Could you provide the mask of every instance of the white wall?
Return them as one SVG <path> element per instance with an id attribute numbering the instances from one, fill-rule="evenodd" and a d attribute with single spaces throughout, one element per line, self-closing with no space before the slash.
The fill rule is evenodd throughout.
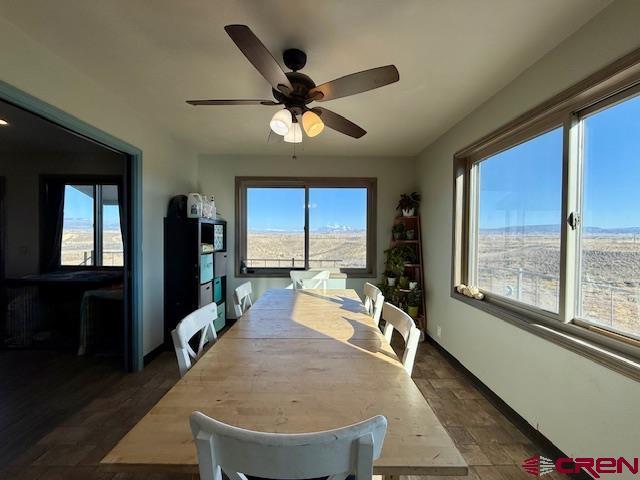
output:
<path id="1" fill-rule="evenodd" d="M 640 439 L 640 387 L 639 383 L 465 304 L 450 298 L 451 273 L 452 189 L 453 153 L 623 55 L 640 46 L 640 2 L 633 0 L 618 0 L 533 66 L 507 87 L 440 138 L 420 155 L 418 160 L 419 182 L 423 197 L 423 227 L 427 285 L 428 321 L 430 334 L 522 416 L 567 454 L 594 456 L 637 456 Z M 436 326 L 442 326 L 442 338 L 436 336 Z"/>
<path id="2" fill-rule="evenodd" d="M 5 273 L 7 277 L 16 277 L 39 272 L 39 229 L 40 175 L 50 174 L 95 175 L 125 175 L 125 158 L 109 151 L 104 154 L 93 153 L 88 159 L 86 155 L 57 153 L 45 154 L 30 154 L 26 155 L 6 153 L 0 154 L 0 176 L 4 176 L 6 180 L 5 204 L 6 208 L 6 257 Z"/>
<path id="3" fill-rule="evenodd" d="M 101 85 L 98 79 L 90 78 L 4 19 L 0 18 L 0 79 L 112 135 L 137 147 L 143 151 L 142 181 L 143 213 L 143 350 L 145 354 L 163 342 L 163 229 L 162 225 L 168 199 L 175 194 L 192 191 L 195 184 L 197 164 L 196 152 L 173 138 L 154 124 L 154 119 L 144 117 L 132 106 L 124 102 Z M 122 75 L 129 74 L 123 70 Z"/>
<path id="4" fill-rule="evenodd" d="M 230 292 L 246 278 L 236 279 L 234 272 L 235 255 L 233 241 L 235 230 L 235 176 L 248 176 L 377 177 L 377 267 L 376 278 L 351 278 L 347 280 L 347 287 L 361 292 L 365 281 L 377 282 L 383 271 L 383 252 L 389 245 L 393 220 L 396 214 L 395 209 L 400 194 L 415 190 L 415 159 L 403 157 L 394 158 L 384 157 L 312 157 L 298 156 L 297 160 L 293 160 L 289 157 L 253 156 L 216 156 L 200 155 L 198 174 L 199 180 L 198 191 L 214 195 L 219 213 L 228 221 L 229 236 L 228 295 L 227 305 L 231 305 Z M 287 286 L 290 282 L 282 278 L 252 278 L 250 279 L 258 296 L 268 288 Z M 228 308 L 229 314 L 233 316 L 233 311 Z"/>

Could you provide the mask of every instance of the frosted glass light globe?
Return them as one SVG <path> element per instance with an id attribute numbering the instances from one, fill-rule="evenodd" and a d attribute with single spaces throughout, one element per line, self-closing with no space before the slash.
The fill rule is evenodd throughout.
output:
<path id="1" fill-rule="evenodd" d="M 309 137 L 314 137 L 321 133 L 324 128 L 324 124 L 319 116 L 314 112 L 310 111 L 306 111 L 302 117 L 302 123 L 304 130 Z"/>
<path id="2" fill-rule="evenodd" d="M 276 112 L 273 116 L 270 122 L 270 127 L 274 133 L 282 136 L 286 135 L 290 131 L 292 123 L 292 118 L 291 114 L 288 109 L 284 109 Z"/>
<path id="3" fill-rule="evenodd" d="M 299 123 L 292 123 L 292 127 L 289 131 L 284 137 L 284 141 L 290 143 L 302 143 L 302 130 Z"/>

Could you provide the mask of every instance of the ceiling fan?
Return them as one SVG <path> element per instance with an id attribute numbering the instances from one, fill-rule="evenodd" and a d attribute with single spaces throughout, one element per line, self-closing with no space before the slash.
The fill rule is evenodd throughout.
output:
<path id="1" fill-rule="evenodd" d="M 284 63 L 291 71 L 285 73 L 273 56 L 247 25 L 226 25 L 225 30 L 240 50 L 272 87 L 274 100 L 188 100 L 187 103 L 197 106 L 226 105 L 263 105 L 267 106 L 284 105 L 284 109 L 276 111 L 270 122 L 271 131 L 284 137 L 284 141 L 292 143 L 302 142 L 302 129 L 310 137 L 314 137 L 323 131 L 325 125 L 339 132 L 358 139 L 367 133 L 364 129 L 340 115 L 323 107 L 308 107 L 311 102 L 322 102 L 353 95 L 394 83 L 399 80 L 399 72 L 393 64 L 351 74 L 316 86 L 312 79 L 299 71 L 306 65 L 307 56 L 303 51 L 296 49 L 286 49 L 283 54 Z"/>

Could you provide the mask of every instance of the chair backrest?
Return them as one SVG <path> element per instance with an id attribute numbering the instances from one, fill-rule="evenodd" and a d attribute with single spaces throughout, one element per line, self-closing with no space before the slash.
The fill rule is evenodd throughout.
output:
<path id="1" fill-rule="evenodd" d="M 394 329 L 398 331 L 402 336 L 405 342 L 404 354 L 402 360 L 403 365 L 406 371 L 411 375 L 417 349 L 420 337 L 420 330 L 416 327 L 412 318 L 406 313 L 397 307 L 385 301 L 383 308 L 382 317 L 386 323 L 384 330 L 384 336 L 390 343 Z"/>
<path id="2" fill-rule="evenodd" d="M 216 303 L 211 303 L 193 312 L 180 321 L 176 328 L 171 332 L 181 377 L 185 375 L 192 365 L 192 360 L 196 361 L 201 354 L 206 343 L 217 341 L 217 335 L 213 323 L 217 318 L 217 307 Z M 197 352 L 192 349 L 188 342 L 200 331 L 199 343 Z"/>
<path id="3" fill-rule="evenodd" d="M 384 297 L 381 290 L 376 286 L 368 282 L 364 286 L 364 294 L 365 298 L 364 305 L 367 312 L 373 319 L 375 324 L 378 325 L 380 320 L 384 301 Z"/>
<path id="4" fill-rule="evenodd" d="M 292 270 L 290 273 L 290 277 L 292 281 L 293 290 L 302 289 L 326 288 L 331 272 L 327 270 L 322 271 L 304 270 Z"/>
<path id="5" fill-rule="evenodd" d="M 201 480 L 221 480 L 221 470 L 232 480 L 241 480 L 247 475 L 265 478 L 289 480 L 330 477 L 334 480 L 342 480 L 353 473 L 357 480 L 371 480 L 373 471 L 373 461 L 380 456 L 387 426 L 387 418 L 379 415 L 353 425 L 323 432 L 294 434 L 265 433 L 251 431 L 227 425 L 198 412 L 193 412 L 190 418 L 190 424 L 196 446 Z"/>
<path id="6" fill-rule="evenodd" d="M 234 305 L 236 316 L 239 317 L 243 315 L 252 305 L 252 287 L 251 282 L 245 282 L 236 288 L 234 294 Z"/>

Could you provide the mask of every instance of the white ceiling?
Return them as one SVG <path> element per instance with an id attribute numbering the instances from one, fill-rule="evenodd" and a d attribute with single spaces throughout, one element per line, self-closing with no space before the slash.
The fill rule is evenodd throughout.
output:
<path id="1" fill-rule="evenodd" d="M 67 130 L 30 112 L 26 111 L 7 102 L 0 100 L 0 119 L 7 121 L 9 125 L 0 127 L 0 154 L 11 154 L 62 153 L 84 155 L 88 160 L 94 155 L 100 154 L 102 158 L 110 153 L 118 157 L 122 155 L 114 152 L 101 145 Z M 22 156 L 20 161 L 25 161 L 26 157 Z"/>
<path id="2" fill-rule="evenodd" d="M 302 148 L 307 155 L 415 155 L 604 8 L 611 0 L 353 0 L 347 1 L 291 0 L 55 0 L 0 0 L 2 14 L 5 18 L 172 132 L 175 136 L 193 144 L 203 153 L 224 154 L 276 154 L 288 152 L 290 145 L 267 144 L 268 122 L 276 107 L 249 106 L 191 107 L 183 101 L 192 98 L 271 98 L 270 86 L 252 67 L 223 30 L 224 24 L 247 23 L 280 62 L 283 49 L 294 47 L 305 50 L 309 58 L 304 71 L 318 84 L 353 72 L 391 63 L 399 68 L 400 82 L 377 90 L 322 104 L 364 127 L 369 133 L 358 141 L 326 129 L 318 138 L 306 140 Z"/>

